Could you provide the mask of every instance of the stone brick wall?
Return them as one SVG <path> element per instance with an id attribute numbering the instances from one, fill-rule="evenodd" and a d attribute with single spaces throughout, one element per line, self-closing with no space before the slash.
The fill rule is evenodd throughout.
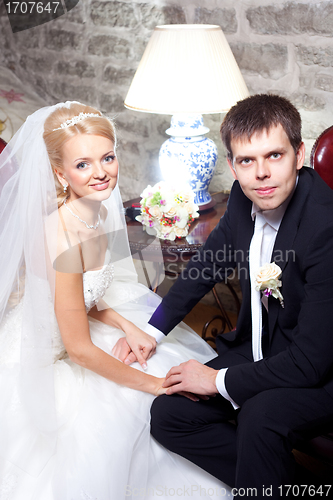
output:
<path id="1" fill-rule="evenodd" d="M 201 23 L 219 24 L 225 33 L 251 93 L 264 92 L 275 92 L 290 98 L 300 110 L 303 120 L 303 134 L 308 154 L 317 135 L 333 122 L 333 1 L 303 0 L 287 1 L 279 0 L 153 0 L 82 0 L 73 10 L 52 22 L 13 35 L 4 8 L 0 2 L 0 65 L 7 66 L 22 80 L 32 87 L 50 104 L 64 100 L 79 100 L 98 107 L 116 120 L 119 143 L 118 154 L 121 166 L 121 188 L 124 200 L 138 195 L 146 185 L 159 180 L 158 149 L 167 136 L 164 131 L 169 125 L 170 117 L 133 112 L 125 109 L 123 103 L 132 78 L 154 27 L 158 24 Z M 230 188 L 232 180 L 226 165 L 225 156 L 219 137 L 220 115 L 206 115 L 205 122 L 211 130 L 208 136 L 218 143 L 219 157 L 216 173 L 211 184 L 211 192 Z"/>

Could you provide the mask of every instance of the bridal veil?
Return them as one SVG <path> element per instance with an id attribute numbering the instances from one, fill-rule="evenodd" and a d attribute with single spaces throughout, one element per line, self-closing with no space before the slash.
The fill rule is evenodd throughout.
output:
<path id="1" fill-rule="evenodd" d="M 63 424 L 56 414 L 53 371 L 52 334 L 55 328 L 55 317 L 53 310 L 55 279 L 55 265 L 57 254 L 58 205 L 54 177 L 43 138 L 45 119 L 58 107 L 71 105 L 67 102 L 40 109 L 29 117 L 0 155 L 0 323 L 5 321 L 18 306 L 22 308 L 21 319 L 20 359 L 1 360 L 5 354 L 0 351 L 0 455 L 33 476 L 37 476 L 55 452 L 58 428 Z M 123 208 L 118 186 L 116 186 L 109 199 L 104 202 L 108 214 L 105 223 L 109 246 L 115 269 L 115 293 L 109 299 L 109 305 L 134 300 L 150 301 L 154 308 L 157 304 L 150 293 L 147 300 L 147 289 L 143 286 L 128 287 L 125 294 L 121 283 L 138 281 L 130 252 Z M 128 294 L 128 290 L 132 290 L 132 298 Z"/>

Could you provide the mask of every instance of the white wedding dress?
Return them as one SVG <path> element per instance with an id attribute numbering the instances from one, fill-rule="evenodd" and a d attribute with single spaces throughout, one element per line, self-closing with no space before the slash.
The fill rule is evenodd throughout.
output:
<path id="1" fill-rule="evenodd" d="M 150 407 L 154 397 L 149 394 L 123 387 L 73 363 L 67 356 L 55 319 L 53 347 L 56 410 L 59 428 L 55 451 L 37 478 L 0 456 L 0 500 L 106 500 L 170 498 L 231 498 L 230 488 L 186 460 L 171 453 L 155 442 L 150 435 Z M 84 273 L 84 297 L 87 312 L 102 297 L 116 297 L 116 310 L 139 326 L 144 327 L 158 302 L 157 296 L 137 283 L 113 282 L 113 267 L 111 263 L 98 270 Z M 11 403 L 7 409 L 14 425 L 25 410 L 17 386 L 20 358 L 21 328 L 24 321 L 22 301 L 5 317 L 0 327 L 0 391 L 11 391 Z M 204 362 L 215 356 L 213 350 L 183 323 L 158 345 L 157 352 L 148 362 L 148 373 L 163 377 L 171 367 L 191 358 Z M 115 343 L 123 333 L 96 320 L 89 319 L 92 342 L 110 354 Z M 19 429 L 23 441 L 28 443 L 29 424 L 26 429 Z M 136 363 L 134 368 L 141 370 L 140 366 Z M 29 448 L 23 451 L 29 455 Z"/>

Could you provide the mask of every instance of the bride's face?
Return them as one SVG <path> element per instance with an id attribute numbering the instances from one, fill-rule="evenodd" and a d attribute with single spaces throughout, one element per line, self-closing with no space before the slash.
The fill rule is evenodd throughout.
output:
<path id="1" fill-rule="evenodd" d="M 57 172 L 58 177 L 63 186 L 66 182 L 70 187 L 70 197 L 71 201 L 83 197 L 88 197 L 97 201 L 103 201 L 109 197 L 117 182 L 118 168 L 118 162 L 115 154 L 114 145 L 111 140 L 101 136 L 85 134 L 78 134 L 65 143 L 63 147 L 63 167 L 62 172 Z"/>

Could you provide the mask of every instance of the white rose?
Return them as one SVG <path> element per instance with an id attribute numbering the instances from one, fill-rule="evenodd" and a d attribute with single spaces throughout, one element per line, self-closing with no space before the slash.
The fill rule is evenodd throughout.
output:
<path id="1" fill-rule="evenodd" d="M 149 208 L 149 212 L 153 218 L 160 219 L 162 216 L 162 212 L 159 206 L 157 205 L 155 205 Z"/>
<path id="2" fill-rule="evenodd" d="M 279 300 L 282 307 L 284 307 L 284 300 L 282 295 L 279 289 L 282 285 L 282 282 L 278 278 L 281 276 L 282 272 L 281 268 L 274 263 L 266 264 L 260 268 L 257 274 L 255 282 L 255 287 L 257 291 L 262 291 L 268 298 L 271 294 L 275 298 Z"/>
<path id="3" fill-rule="evenodd" d="M 166 211 L 164 211 L 166 217 L 172 218 L 176 216 L 177 212 L 177 207 L 171 206 L 167 206 L 168 210 Z"/>
<path id="4" fill-rule="evenodd" d="M 188 229 L 187 227 L 183 228 L 175 227 L 174 230 L 177 237 L 186 237 L 188 233 Z"/>
<path id="5" fill-rule="evenodd" d="M 160 224 L 159 227 L 160 233 L 163 235 L 167 234 L 169 231 L 170 233 L 171 227 Z"/>
<path id="6" fill-rule="evenodd" d="M 174 230 L 174 228 L 172 228 L 172 229 L 167 237 L 168 240 L 173 241 L 176 239 L 176 234 Z"/>
<path id="7" fill-rule="evenodd" d="M 256 282 L 258 287 L 261 288 L 265 285 L 267 285 L 273 280 L 277 281 L 280 276 L 282 273 L 281 268 L 275 264 L 275 262 L 271 263 L 268 263 L 261 267 L 258 272 L 256 276 Z"/>
<path id="8" fill-rule="evenodd" d="M 190 214 L 190 215 L 195 212 L 195 207 L 193 203 L 186 203 L 185 206 L 185 208 L 188 214 Z"/>
<path id="9" fill-rule="evenodd" d="M 174 241 L 176 237 L 176 235 L 173 227 L 161 225 L 159 227 L 159 236 L 160 238 L 169 240 Z"/>
<path id="10" fill-rule="evenodd" d="M 179 207 L 177 211 L 177 215 L 180 219 L 184 219 L 188 220 L 188 213 L 186 209 L 187 208 Z"/>
<path id="11" fill-rule="evenodd" d="M 182 229 L 186 227 L 188 222 L 188 218 L 186 217 L 181 219 L 175 223 L 175 226 L 179 228 L 183 228 Z"/>
<path id="12" fill-rule="evenodd" d="M 140 222 L 144 225 L 149 225 L 149 220 L 150 220 L 148 215 L 144 214 L 142 215 L 140 215 L 136 216 L 136 220 Z"/>

